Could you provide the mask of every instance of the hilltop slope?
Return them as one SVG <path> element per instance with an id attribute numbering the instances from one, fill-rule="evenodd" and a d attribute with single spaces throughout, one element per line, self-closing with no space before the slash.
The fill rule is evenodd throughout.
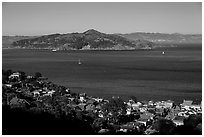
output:
<path id="1" fill-rule="evenodd" d="M 25 39 L 13 42 L 13 46 L 15 47 L 28 48 L 39 48 L 46 49 L 44 48 L 53 49 L 65 50 L 74 49 L 82 49 L 91 50 L 89 49 L 96 50 L 122 50 L 141 49 L 152 48 L 154 45 L 154 43 L 144 40 L 133 41 L 133 42 L 123 37 L 113 34 L 108 34 L 102 33 L 93 29 L 88 30 L 82 33 L 75 33 L 59 34 L 45 35 L 43 36 L 30 39 Z"/>
<path id="2" fill-rule="evenodd" d="M 11 49 L 13 42 L 18 41 L 24 39 L 28 39 L 36 37 L 34 36 L 2 36 L 2 46 L 3 48 L 7 48 L 10 47 Z"/>
<path id="3" fill-rule="evenodd" d="M 201 44 L 202 42 L 202 35 L 200 34 L 180 34 L 176 33 L 172 34 L 158 33 L 149 33 L 139 32 L 135 32 L 137 33 L 121 34 L 116 34 L 118 35 L 133 41 L 140 39 L 141 40 L 145 40 L 153 42 L 159 44 Z"/>

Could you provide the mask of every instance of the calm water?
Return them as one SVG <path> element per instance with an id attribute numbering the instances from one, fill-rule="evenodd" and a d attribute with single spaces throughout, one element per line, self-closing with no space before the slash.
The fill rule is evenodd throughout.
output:
<path id="1" fill-rule="evenodd" d="M 191 99 L 195 101 L 200 101 L 202 98 L 202 52 L 201 48 L 178 48 L 180 49 L 171 48 L 169 49 L 165 49 L 165 55 L 160 54 L 164 49 L 160 49 L 149 51 L 65 51 L 53 52 L 46 50 L 35 50 L 5 49 L 2 50 L 2 65 L 3 69 L 21 70 L 29 74 L 34 75 L 35 72 L 40 72 L 45 76 L 49 78 L 49 80 L 61 85 L 68 86 L 74 92 L 86 92 L 88 95 L 109 98 L 113 96 L 120 96 L 126 99 L 133 94 L 140 100 L 162 100 L 171 99 L 177 101 L 181 101 L 184 99 Z M 78 59 L 81 59 L 82 64 L 78 66 Z"/>

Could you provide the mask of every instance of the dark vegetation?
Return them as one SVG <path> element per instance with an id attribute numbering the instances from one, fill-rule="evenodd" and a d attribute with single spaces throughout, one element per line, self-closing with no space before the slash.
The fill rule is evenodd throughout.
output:
<path id="1" fill-rule="evenodd" d="M 152 47 L 154 44 L 150 42 L 143 40 L 139 40 L 134 42 L 134 43 L 120 36 L 113 34 L 109 34 L 101 33 L 95 30 L 91 29 L 83 33 L 77 33 L 59 34 L 45 35 L 43 36 L 30 39 L 25 39 L 13 42 L 13 46 L 15 47 L 20 46 L 18 47 L 31 48 L 48 48 L 53 49 L 51 48 L 56 48 L 60 50 L 78 49 L 82 49 L 86 46 L 91 46 L 87 49 L 104 49 L 111 48 L 116 49 L 115 46 L 119 46 L 120 48 L 118 49 L 128 49 L 132 48 L 134 49 L 138 49 L 146 47 Z"/>
<path id="2" fill-rule="evenodd" d="M 109 129 L 103 134 L 125 134 L 120 132 L 116 132 L 122 125 L 132 121 L 135 119 L 139 119 L 140 117 L 139 113 L 132 115 L 126 115 L 126 106 L 121 98 L 115 97 L 106 102 L 99 103 L 94 101 L 91 98 L 87 101 L 87 105 L 93 106 L 88 109 L 83 110 L 78 107 L 80 95 L 78 93 L 70 92 L 66 87 L 54 84 L 48 81 L 43 78 L 41 73 L 36 72 L 34 77 L 28 77 L 25 72 L 19 71 L 20 77 L 16 77 L 12 78 L 8 77 L 14 72 L 11 70 L 2 70 L 2 79 L 3 83 L 2 90 L 2 133 L 8 135 L 16 134 L 21 135 L 29 134 L 34 135 L 46 134 L 47 135 L 63 135 L 72 134 L 76 135 L 85 134 L 99 134 L 101 131 L 101 129 Z M 191 134 L 189 135 L 198 134 L 202 134 L 202 115 L 191 115 L 186 119 L 184 121 L 184 126 L 177 126 L 170 120 L 158 118 L 152 123 L 152 127 L 156 132 L 151 133 L 154 134 L 160 135 Z M 45 88 L 57 91 L 50 96 L 46 95 L 37 97 L 30 94 L 36 89 L 43 89 Z M 134 128 L 126 133 L 127 134 L 144 134 L 147 127 L 143 125 L 139 125 L 139 129 Z M 98 117 L 98 114 L 93 110 L 98 104 L 101 108 L 101 111 L 104 112 L 104 117 Z M 136 101 L 137 99 L 135 96 L 129 97 Z M 12 84 L 11 87 L 6 86 L 6 84 Z M 71 97 L 74 100 L 70 100 Z"/>
<path id="3" fill-rule="evenodd" d="M 2 36 L 2 47 L 5 48 L 9 48 L 7 47 L 11 48 L 14 47 L 12 46 L 13 42 L 25 39 L 29 39 L 37 37 L 35 36 Z"/>
<path id="4" fill-rule="evenodd" d="M 181 34 L 175 33 L 171 34 L 159 33 L 151 33 L 139 32 L 135 32 L 137 33 L 122 34 L 118 34 L 118 35 L 133 41 L 138 39 L 143 40 L 153 41 L 158 44 L 189 44 L 202 44 L 202 35 L 200 34 Z"/>

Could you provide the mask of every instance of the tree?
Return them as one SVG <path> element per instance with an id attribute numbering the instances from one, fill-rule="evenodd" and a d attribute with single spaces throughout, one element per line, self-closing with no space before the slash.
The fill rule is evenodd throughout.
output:
<path id="1" fill-rule="evenodd" d="M 103 118 L 98 118 L 96 119 L 95 119 L 92 125 L 92 128 L 96 131 L 94 132 L 98 132 L 100 129 L 104 128 L 107 128 L 107 120 L 106 120 Z"/>
<path id="2" fill-rule="evenodd" d="M 23 80 L 25 80 L 26 76 L 26 73 L 22 71 L 18 71 L 21 75 L 20 74 L 20 79 Z"/>
<path id="3" fill-rule="evenodd" d="M 8 70 L 4 73 L 8 76 L 9 76 L 14 72 L 10 69 Z"/>
<path id="4" fill-rule="evenodd" d="M 174 130 L 176 126 L 173 122 L 173 121 L 165 119 L 158 119 L 154 124 L 153 122 L 152 128 L 156 130 L 157 131 L 159 131 L 159 134 L 162 135 L 170 135 L 174 133 Z"/>
<path id="5" fill-rule="evenodd" d="M 202 123 L 202 115 L 197 115 L 193 114 L 191 115 L 186 119 L 184 119 L 184 124 L 185 126 L 194 128 L 200 123 Z"/>
<path id="6" fill-rule="evenodd" d="M 2 75 L 2 83 L 5 84 L 6 84 L 8 80 L 8 76 L 4 75 Z"/>
<path id="7" fill-rule="evenodd" d="M 42 74 L 40 72 L 36 72 L 35 74 L 35 78 L 43 77 L 42 76 Z"/>
<path id="8" fill-rule="evenodd" d="M 111 113 L 113 117 L 118 117 L 116 116 L 126 114 L 126 106 L 121 98 L 117 97 L 119 98 L 113 98 L 109 100 L 109 103 L 108 103 L 104 105 L 103 105 L 102 109 L 107 112 L 109 113 L 109 112 Z"/>
<path id="9" fill-rule="evenodd" d="M 129 98 L 135 102 L 136 104 L 137 102 L 137 98 L 134 96 L 130 96 Z"/>

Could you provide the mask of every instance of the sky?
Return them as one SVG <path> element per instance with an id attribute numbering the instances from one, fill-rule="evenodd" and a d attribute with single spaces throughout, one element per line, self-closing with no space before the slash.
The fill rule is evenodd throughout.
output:
<path id="1" fill-rule="evenodd" d="M 121 33 L 144 32 L 174 33 L 191 34 L 202 34 L 202 2 L 190 2 L 177 3 L 179 2 L 169 3 L 166 2 L 162 3 L 155 2 L 151 3 L 149 2 L 143 3 L 136 2 L 128 3 L 98 3 L 92 3 L 88 2 L 84 3 L 80 2 L 76 3 L 67 2 L 63 3 L 57 2 L 53 3 L 49 2 L 48 3 L 34 2 L 2 2 L 2 35 L 41 35 L 45 34 L 62 33 L 83 32 L 89 29 L 95 29 L 101 32 L 112 34 L 113 33 Z"/>

